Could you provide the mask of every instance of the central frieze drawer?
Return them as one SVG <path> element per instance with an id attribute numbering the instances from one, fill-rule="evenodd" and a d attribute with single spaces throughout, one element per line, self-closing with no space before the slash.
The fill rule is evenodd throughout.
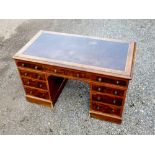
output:
<path id="1" fill-rule="evenodd" d="M 64 76 L 62 75 L 75 78 L 88 78 L 87 74 L 83 72 L 79 71 L 76 71 L 68 69 L 69 70 L 57 67 L 53 67 L 47 66 L 45 67 L 47 72 L 52 73 L 56 75 L 60 75 Z"/>
<path id="2" fill-rule="evenodd" d="M 66 73 L 67 72 L 63 69 L 57 67 L 45 66 L 45 70 L 48 72 L 52 72 L 51 73 L 65 75 Z"/>

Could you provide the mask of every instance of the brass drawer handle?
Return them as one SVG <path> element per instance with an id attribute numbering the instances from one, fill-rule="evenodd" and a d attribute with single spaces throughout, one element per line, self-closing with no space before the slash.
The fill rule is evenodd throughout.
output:
<path id="1" fill-rule="evenodd" d="M 28 81 L 27 84 L 28 85 L 31 83 Z"/>
<path id="2" fill-rule="evenodd" d="M 98 81 L 101 82 L 102 80 L 102 78 L 98 78 Z"/>
<path id="3" fill-rule="evenodd" d="M 110 110 L 113 112 L 114 112 L 114 109 Z"/>
<path id="4" fill-rule="evenodd" d="M 25 64 L 22 64 L 22 67 L 25 67 Z"/>
<path id="5" fill-rule="evenodd" d="M 39 75 L 36 77 L 39 79 L 42 77 Z"/>
<path id="6" fill-rule="evenodd" d="M 115 90 L 114 93 L 116 96 L 118 93 L 118 91 Z"/>
<path id="7" fill-rule="evenodd" d="M 55 74 L 57 71 L 55 68 L 54 70 Z"/>
<path id="8" fill-rule="evenodd" d="M 79 77 L 81 75 L 78 74 L 75 76 Z"/>
<path id="9" fill-rule="evenodd" d="M 42 86 L 42 84 L 39 84 L 40 89 Z"/>
<path id="10" fill-rule="evenodd" d="M 99 97 L 98 95 L 97 100 L 100 101 L 101 99 L 100 95 Z"/>
<path id="11" fill-rule="evenodd" d="M 120 84 L 120 82 L 118 81 L 115 82 L 118 84 Z"/>
<path id="12" fill-rule="evenodd" d="M 30 96 L 32 93 L 32 91 L 30 91 Z"/>
<path id="13" fill-rule="evenodd" d="M 100 110 L 100 107 L 98 106 L 95 108 L 98 110 Z"/>
<path id="14" fill-rule="evenodd" d="M 116 100 L 114 98 L 113 103 L 114 104 L 116 104 Z"/>
<path id="15" fill-rule="evenodd" d="M 29 74 L 26 73 L 23 75 L 27 76 Z"/>
<path id="16" fill-rule="evenodd" d="M 38 66 L 35 66 L 35 70 L 39 69 L 38 68 Z"/>
<path id="17" fill-rule="evenodd" d="M 101 88 L 99 86 L 98 89 L 99 93 L 101 90 Z"/>

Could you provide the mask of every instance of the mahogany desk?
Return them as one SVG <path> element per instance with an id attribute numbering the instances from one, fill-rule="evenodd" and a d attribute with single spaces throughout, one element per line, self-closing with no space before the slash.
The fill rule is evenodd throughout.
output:
<path id="1" fill-rule="evenodd" d="M 90 116 L 96 118 L 112 122 L 118 123 L 122 123 L 122 115 L 127 91 L 128 87 L 129 81 L 132 77 L 132 73 L 135 54 L 135 43 L 133 42 L 130 43 L 122 41 L 113 40 L 97 38 L 92 37 L 68 34 L 52 32 L 43 31 L 39 31 L 19 52 L 15 54 L 13 58 L 15 59 L 16 63 L 23 85 L 26 94 L 26 98 L 28 101 L 48 106 L 53 107 L 63 88 L 68 78 L 69 79 L 80 80 L 86 82 L 90 85 Z"/>

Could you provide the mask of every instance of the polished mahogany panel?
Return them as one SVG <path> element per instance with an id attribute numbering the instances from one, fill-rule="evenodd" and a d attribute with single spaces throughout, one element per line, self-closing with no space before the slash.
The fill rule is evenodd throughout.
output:
<path id="1" fill-rule="evenodd" d="M 26 55 L 33 56 L 61 61 L 76 63 L 84 65 L 94 66 L 104 68 L 125 71 L 126 62 L 128 53 L 129 43 L 123 42 L 114 41 L 102 40 L 84 37 L 68 35 L 43 32 L 24 52 L 23 54 Z"/>

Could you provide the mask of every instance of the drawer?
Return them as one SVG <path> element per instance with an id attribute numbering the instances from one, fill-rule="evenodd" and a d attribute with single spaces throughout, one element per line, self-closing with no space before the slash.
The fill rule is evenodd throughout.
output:
<path id="1" fill-rule="evenodd" d="M 42 91 L 30 88 L 25 87 L 26 94 L 29 95 L 41 98 L 45 99 L 49 99 L 49 97 L 48 92 L 44 91 Z"/>
<path id="2" fill-rule="evenodd" d="M 57 67 L 53 67 L 47 66 L 45 68 L 47 69 L 45 70 L 49 72 L 53 72 L 53 73 L 58 75 L 62 75 L 78 78 L 87 78 L 88 77 L 86 73 L 81 72 L 77 71 L 73 71 L 69 69 L 65 69 Z"/>
<path id="3" fill-rule="evenodd" d="M 128 82 L 127 84 L 127 81 L 118 79 L 114 79 L 100 76 L 93 75 L 92 77 L 91 77 L 93 81 L 101 83 L 106 83 L 120 86 L 127 86 Z"/>
<path id="4" fill-rule="evenodd" d="M 119 108 L 113 107 L 109 105 L 101 104 L 94 102 L 92 104 L 92 110 L 101 112 L 109 114 L 120 115 L 121 115 L 121 109 Z"/>
<path id="5" fill-rule="evenodd" d="M 55 74 L 65 74 L 65 70 L 58 67 L 50 66 L 46 65 L 45 68 L 46 71 L 49 72 L 53 72 Z"/>
<path id="6" fill-rule="evenodd" d="M 71 76 L 75 78 L 80 78 L 85 79 L 83 78 L 88 78 L 87 74 L 83 72 L 75 71 L 69 71 L 65 73 L 69 76 Z"/>
<path id="7" fill-rule="evenodd" d="M 122 105 L 123 99 L 122 98 L 118 98 L 105 95 L 96 94 L 92 94 L 92 100 L 95 101 L 107 103 L 120 106 Z"/>
<path id="8" fill-rule="evenodd" d="M 22 78 L 23 84 L 27 86 L 38 88 L 42 89 L 47 90 L 47 86 L 45 82 L 42 82 L 30 79 L 26 78 Z"/>
<path id="9" fill-rule="evenodd" d="M 93 85 L 92 88 L 92 90 L 97 92 L 104 93 L 112 94 L 118 96 L 124 96 L 124 91 L 122 90 L 111 88 L 103 86 L 99 86 Z"/>
<path id="10" fill-rule="evenodd" d="M 44 70 L 43 65 L 35 63 L 33 63 L 22 61 L 17 61 L 17 66 L 19 67 L 26 68 L 30 69 L 43 71 Z"/>
<path id="11" fill-rule="evenodd" d="M 20 75 L 24 77 L 28 77 L 40 80 L 46 80 L 45 75 L 46 74 L 37 73 L 24 70 L 19 69 Z"/>

